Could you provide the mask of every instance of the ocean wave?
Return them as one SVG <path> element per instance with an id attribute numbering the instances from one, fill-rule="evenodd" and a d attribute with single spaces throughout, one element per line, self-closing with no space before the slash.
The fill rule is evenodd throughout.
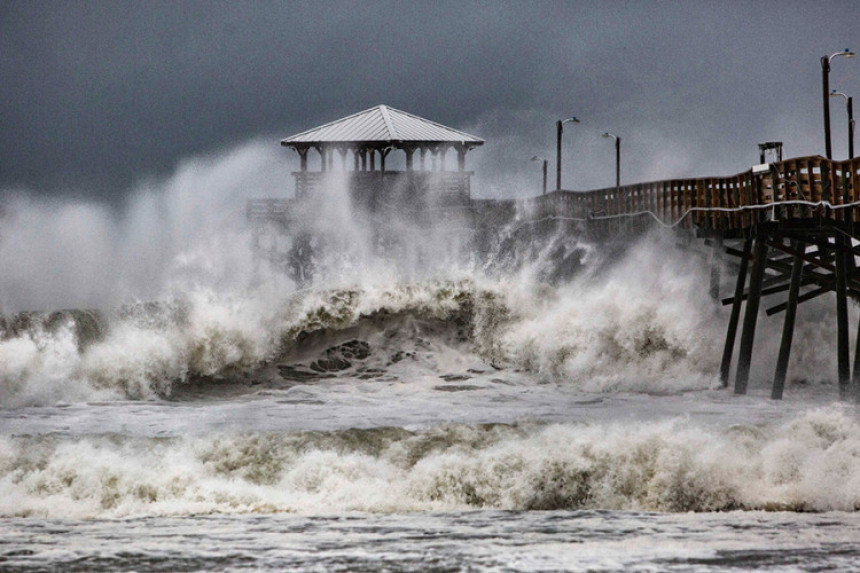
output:
<path id="1" fill-rule="evenodd" d="M 60 313 L 28 313 L 8 318 L 0 335 L 0 402 L 7 406 L 45 404 L 61 401 L 96 399 L 146 399 L 169 396 L 175 386 L 203 376 L 218 379 L 253 376 L 255 369 L 291 351 L 296 344 L 314 334 L 342 331 L 369 317 L 403 314 L 446 320 L 465 328 L 468 320 L 459 315 L 468 305 L 472 283 L 430 282 L 423 284 L 396 284 L 393 288 L 311 291 L 274 298 L 249 295 L 229 297 L 205 290 L 188 293 L 181 300 L 160 304 L 138 305 L 110 313 L 71 311 Z"/>
<path id="2" fill-rule="evenodd" d="M 0 437 L 0 515 L 63 518 L 282 512 L 319 514 L 349 511 L 395 512 L 482 509 L 537 510 L 590 508 L 681 512 L 688 511 L 766 510 L 797 511 L 858 510 L 860 504 L 860 425 L 855 416 L 837 407 L 807 412 L 788 422 L 769 426 L 735 426 L 725 429 L 703 428 L 685 420 L 617 425 L 458 425 L 419 430 L 384 428 L 332 432 L 260 433 L 160 439 L 110 435 L 72 438 L 57 436 Z"/>
<path id="3" fill-rule="evenodd" d="M 97 399 L 148 399 L 169 396 L 188 381 L 229 380 L 259 385 L 269 364 L 288 361 L 297 344 L 313 338 L 322 353 L 345 342 L 343 332 L 358 329 L 359 341 L 366 344 L 370 336 L 396 336 L 380 318 L 397 316 L 450 322 L 460 340 L 451 350 L 473 354 L 495 368 L 510 368 L 532 373 L 536 382 L 564 383 L 591 392 L 639 391 L 657 394 L 716 388 L 727 311 L 708 296 L 708 267 L 697 257 L 675 251 L 670 237 L 660 234 L 645 238 L 609 264 L 593 251 L 587 271 L 552 285 L 543 278 L 545 253 L 534 267 L 488 276 L 477 272 L 469 279 L 406 282 L 383 277 L 337 288 L 314 288 L 296 292 L 268 282 L 233 291 L 199 287 L 188 289 L 165 302 L 130 305 L 109 312 L 81 311 L 18 314 L 0 321 L 0 403 L 11 406 Z M 828 340 L 832 337 L 833 311 L 815 301 L 806 306 L 797 323 L 790 381 L 831 385 L 835 358 Z M 776 356 L 779 322 L 761 320 L 755 356 Z M 758 359 L 754 364 L 752 385 L 768 383 L 773 366 Z M 450 347 L 447 331 L 437 343 Z"/>

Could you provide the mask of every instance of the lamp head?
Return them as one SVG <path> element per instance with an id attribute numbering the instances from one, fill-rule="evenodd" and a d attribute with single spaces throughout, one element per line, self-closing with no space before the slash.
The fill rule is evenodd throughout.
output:
<path id="1" fill-rule="evenodd" d="M 541 157 L 536 155 L 531 158 L 531 161 L 543 161 L 545 160 Z"/>
<path id="2" fill-rule="evenodd" d="M 844 51 L 835 53 L 831 55 L 828 59 L 828 62 L 833 60 L 832 59 L 839 56 L 843 56 L 847 58 L 851 58 L 855 56 L 855 52 L 851 51 L 850 49 L 846 48 Z"/>
<path id="3" fill-rule="evenodd" d="M 834 89 L 829 95 L 831 96 L 829 97 L 840 97 L 838 96 L 844 97 L 847 101 L 848 97 L 847 94 L 838 91 Z"/>
<path id="4" fill-rule="evenodd" d="M 562 124 L 569 123 L 580 123 L 580 121 L 577 117 L 573 116 L 564 120 L 563 119 Z"/>

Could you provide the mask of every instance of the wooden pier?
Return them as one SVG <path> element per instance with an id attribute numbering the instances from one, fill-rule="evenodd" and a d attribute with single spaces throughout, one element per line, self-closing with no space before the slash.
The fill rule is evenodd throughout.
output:
<path id="1" fill-rule="evenodd" d="M 860 158 L 836 162 L 816 155 L 783 160 L 781 142 L 760 144 L 760 164 L 736 175 L 656 181 L 587 191 L 558 190 L 532 198 L 516 200 L 475 200 L 470 197 L 470 172 L 465 169 L 466 152 L 484 143 L 481 139 L 387 106 L 379 106 L 285 139 L 281 143 L 299 153 L 302 171 L 296 172 L 296 200 L 265 199 L 248 201 L 248 215 L 257 256 L 284 267 L 299 285 L 312 281 L 314 252 L 326 242 L 309 222 L 334 203 L 347 204 L 353 219 L 374 232 L 377 245 L 386 243 L 386 227 L 394 221 L 420 235 L 441 221 L 449 223 L 441 237 L 461 232 L 464 225 L 475 231 L 477 250 L 489 251 L 486 238 L 512 222 L 533 227 L 532 240 L 552 225 L 600 239 L 630 240 L 645 227 L 659 224 L 706 240 L 713 248 L 710 291 L 719 299 L 719 263 L 725 254 L 738 258 L 734 293 L 721 301 L 731 307 L 720 371 L 723 386 L 729 386 L 739 326 L 734 392 L 747 393 L 759 308 L 766 302 L 766 315 L 784 314 L 783 333 L 773 381 L 772 398 L 783 397 L 797 306 L 831 292 L 836 294 L 838 383 L 841 398 L 860 398 L 860 334 L 851 375 L 847 298 L 860 299 L 860 273 L 855 262 L 860 250 Z M 386 159 L 393 149 L 405 153 L 405 171 L 386 170 Z M 309 170 L 309 150 L 319 153 L 319 171 Z M 457 154 L 456 168 L 448 171 L 444 157 L 453 149 Z M 774 161 L 764 162 L 767 154 L 775 154 Z"/>
<path id="2" fill-rule="evenodd" d="M 456 207 L 468 206 L 475 226 L 497 224 L 501 218 L 521 218 L 524 222 L 569 221 L 588 232 L 604 236 L 628 233 L 633 225 L 658 225 L 686 231 L 709 242 L 714 249 L 713 261 L 718 261 L 724 253 L 739 260 L 734 294 L 721 300 L 732 307 L 726 334 L 720 374 L 724 386 L 731 381 L 731 365 L 736 356 L 735 393 L 744 394 L 747 390 L 760 305 L 767 299 L 766 315 L 784 314 L 784 328 L 773 381 L 772 398 L 783 396 L 797 306 L 831 292 L 836 293 L 838 377 L 840 397 L 860 398 L 860 335 L 851 374 L 847 298 L 860 299 L 860 274 L 856 262 L 860 240 L 860 159 L 833 162 L 817 155 L 764 164 L 732 176 L 658 181 L 587 191 L 560 190 L 529 199 L 493 201 L 472 200 L 463 192 L 456 193 Z M 254 200 L 248 203 L 248 216 L 255 230 L 255 242 L 263 228 L 287 233 L 290 218 L 300 218 L 297 205 L 288 200 Z M 712 280 L 712 292 L 718 297 L 718 280 Z M 736 355 L 735 348 L 739 326 L 741 341 Z M 309 244 L 307 236 L 295 244 Z"/>
<path id="3" fill-rule="evenodd" d="M 856 347 L 852 380 L 850 360 L 847 301 L 848 296 L 860 301 L 860 273 L 855 262 L 860 249 L 854 242 L 860 241 L 860 196 L 860 159 L 832 161 L 816 155 L 765 164 L 733 176 L 659 181 L 584 192 L 559 191 L 523 201 L 534 218 L 584 221 L 590 226 L 611 227 L 621 220 L 633 217 L 651 218 L 656 224 L 695 231 L 697 236 L 709 239 L 714 247 L 740 259 L 734 295 L 722 301 L 732 306 L 720 371 L 722 383 L 728 385 L 739 323 L 744 305 L 734 389 L 737 394 L 747 393 L 759 307 L 764 297 L 782 295 L 785 299 L 765 309 L 768 316 L 784 312 L 784 328 L 773 381 L 772 398 L 782 398 L 798 305 L 831 292 L 836 293 L 838 385 L 841 398 L 860 398 L 860 344 Z M 730 239 L 741 240 L 742 248 L 725 247 Z"/>

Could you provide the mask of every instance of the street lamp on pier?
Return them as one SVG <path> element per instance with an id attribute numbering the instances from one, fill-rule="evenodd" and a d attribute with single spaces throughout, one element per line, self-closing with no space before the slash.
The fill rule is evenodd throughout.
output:
<path id="1" fill-rule="evenodd" d="M 854 159 L 854 150 L 853 146 L 854 138 L 854 131 L 855 121 L 853 118 L 853 97 L 849 97 L 845 93 L 834 90 L 830 93 L 831 98 L 840 96 L 845 98 L 848 118 L 848 159 Z"/>
<path id="2" fill-rule="evenodd" d="M 538 162 L 542 162 L 542 173 L 543 177 L 542 194 L 546 194 L 547 186 L 547 175 L 548 161 L 542 157 L 536 155 L 531 158 L 531 161 Z"/>
<path id="3" fill-rule="evenodd" d="M 579 119 L 575 117 L 571 117 L 566 119 L 557 121 L 557 178 L 556 189 L 561 191 L 561 172 L 562 158 L 561 154 L 563 125 L 567 123 L 580 123 Z"/>
<path id="4" fill-rule="evenodd" d="M 835 53 L 829 56 L 822 56 L 820 60 L 822 71 L 823 103 L 826 155 L 827 159 L 832 159 L 831 138 L 830 132 L 829 87 L 829 81 L 830 63 L 835 57 L 842 56 L 849 58 L 853 57 L 856 53 L 846 48 L 844 51 Z"/>
<path id="5" fill-rule="evenodd" d="M 601 137 L 608 138 L 612 138 L 615 140 L 616 162 L 616 188 L 620 188 L 620 150 L 621 138 L 618 136 L 609 132 L 605 132 Z"/>

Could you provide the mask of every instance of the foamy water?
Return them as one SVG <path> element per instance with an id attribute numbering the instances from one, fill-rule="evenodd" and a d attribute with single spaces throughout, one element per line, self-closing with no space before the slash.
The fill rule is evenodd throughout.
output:
<path id="1" fill-rule="evenodd" d="M 734 567 L 842 567 L 858 558 L 852 542 L 860 496 L 860 418 L 854 405 L 836 403 L 833 311 L 825 297 L 801 307 L 785 402 L 766 399 L 781 327 L 779 320 L 761 320 L 749 397 L 735 397 L 716 380 L 728 312 L 708 296 L 707 251 L 700 245 L 679 245 L 672 234 L 645 235 L 622 255 L 569 235 L 551 234 L 543 247 L 513 242 L 522 219 L 501 230 L 498 252 L 468 257 L 468 237 L 452 238 L 436 228 L 423 237 L 392 219 L 396 250 L 380 252 L 371 233 L 336 200 L 329 218 L 315 223 L 337 248 L 319 258 L 315 285 L 300 290 L 277 268 L 254 262 L 242 216 L 246 197 L 280 194 L 275 154 L 254 143 L 216 157 L 187 161 L 166 181 L 141 185 L 127 209 L 118 214 L 94 205 L 40 202 L 16 192 L 0 233 L 2 329 L 0 340 L 0 518 L 4 534 L 0 567 L 167 568 L 422 569 L 534 570 L 568 568 L 683 570 Z M 725 271 L 724 293 L 734 278 Z M 63 532 L 49 543 L 46 531 Z"/>

